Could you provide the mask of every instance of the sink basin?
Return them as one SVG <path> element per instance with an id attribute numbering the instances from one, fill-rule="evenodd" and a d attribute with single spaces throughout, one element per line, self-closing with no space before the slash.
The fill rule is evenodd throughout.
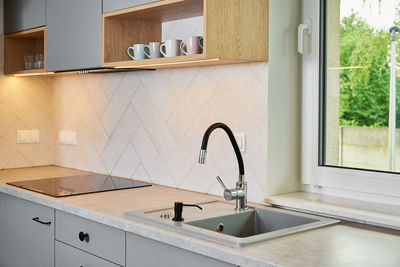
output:
<path id="1" fill-rule="evenodd" d="M 338 223 L 339 221 L 323 217 L 305 214 L 297 212 L 268 207 L 262 208 L 250 208 L 248 212 L 234 213 L 234 207 L 230 202 L 216 201 L 197 204 L 204 208 L 202 211 L 192 208 L 185 207 L 183 214 L 185 222 L 172 222 L 173 208 L 160 209 L 143 211 L 129 212 L 124 215 L 128 218 L 146 222 L 161 227 L 188 234 L 234 247 L 240 247 L 254 243 L 273 239 Z"/>
<path id="2" fill-rule="evenodd" d="M 228 235 L 242 238 L 249 237 L 284 229 L 314 223 L 320 221 L 317 219 L 308 218 L 306 217 L 293 215 L 266 209 L 256 208 L 256 209 L 245 212 L 229 215 L 206 219 L 189 222 L 186 224 Z"/>

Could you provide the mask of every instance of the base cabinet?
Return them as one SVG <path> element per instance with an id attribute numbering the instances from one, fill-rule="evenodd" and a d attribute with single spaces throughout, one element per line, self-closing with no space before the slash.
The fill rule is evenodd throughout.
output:
<path id="1" fill-rule="evenodd" d="M 50 267 L 54 266 L 54 210 L 50 208 L 21 199 L 6 194 L 0 193 L 0 267 L 31 267 L 35 266 L 46 267 Z"/>
<path id="2" fill-rule="evenodd" d="M 78 266 L 93 267 L 119 267 L 119 266 L 90 254 L 87 253 L 60 242 L 56 241 L 55 244 L 56 257 L 56 261 L 55 267 L 70 267 L 75 266 L 80 267 Z"/>
<path id="3" fill-rule="evenodd" d="M 127 233 L 127 262 L 126 267 L 135 267 L 139 266 L 146 267 L 171 266 L 178 267 L 202 267 L 206 266 L 221 267 L 233 267 L 233 265 L 220 261 L 201 255 L 182 249 L 156 241 L 140 236 L 133 234 Z"/>

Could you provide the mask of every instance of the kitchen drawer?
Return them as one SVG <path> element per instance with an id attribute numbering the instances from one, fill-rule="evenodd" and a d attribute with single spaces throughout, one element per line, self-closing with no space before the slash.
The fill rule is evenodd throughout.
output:
<path id="1" fill-rule="evenodd" d="M 70 245 L 95 255 L 120 265 L 124 265 L 125 259 L 125 232 L 87 219 L 56 210 L 56 239 Z M 82 241 L 80 239 L 84 234 L 88 234 L 88 238 Z"/>
<path id="2" fill-rule="evenodd" d="M 119 267 L 119 265 L 116 265 L 110 262 L 97 257 L 65 244 L 57 241 L 55 243 L 56 258 L 55 261 L 55 267 L 83 267 L 81 266 L 88 267 Z"/>

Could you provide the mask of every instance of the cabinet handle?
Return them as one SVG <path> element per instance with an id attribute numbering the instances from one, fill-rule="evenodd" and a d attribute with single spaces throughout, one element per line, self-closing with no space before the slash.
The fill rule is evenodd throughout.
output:
<path id="1" fill-rule="evenodd" d="M 36 217 L 31 219 L 36 222 L 41 224 L 50 226 L 51 224 L 51 222 L 44 222 L 39 219 L 39 217 Z"/>
<path id="2" fill-rule="evenodd" d="M 83 242 L 83 241 L 87 241 L 85 242 L 89 243 L 89 235 L 88 233 L 80 232 L 79 235 L 79 240 Z"/>

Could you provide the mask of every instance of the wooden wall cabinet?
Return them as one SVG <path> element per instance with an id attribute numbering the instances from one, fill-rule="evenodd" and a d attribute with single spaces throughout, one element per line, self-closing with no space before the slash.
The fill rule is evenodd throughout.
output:
<path id="1" fill-rule="evenodd" d="M 46 72 L 44 68 L 38 69 L 25 70 L 25 65 L 24 56 L 29 55 L 35 56 L 37 54 L 42 54 L 44 57 L 44 66 L 46 66 L 46 54 L 45 50 L 46 38 L 46 27 L 42 27 L 29 30 L 5 35 L 4 38 L 4 70 L 5 74 L 15 74 L 19 75 L 34 74 L 42 74 Z"/>
<path id="2" fill-rule="evenodd" d="M 43 26 L 46 24 L 45 13 L 45 8 L 46 0 L 4 0 L 4 30 L 5 34 L 13 33 Z"/>
<path id="3" fill-rule="evenodd" d="M 268 61 L 268 0 L 166 0 L 157 2 L 108 13 L 103 15 L 103 66 L 121 68 L 147 68 L 152 69 L 238 63 Z M 127 48 L 135 43 L 148 43 L 152 41 L 161 41 L 162 31 L 162 23 L 175 20 L 190 18 L 197 16 L 204 16 L 204 50 L 202 54 L 164 58 L 150 59 L 134 61 L 129 58 L 126 53 Z"/>

